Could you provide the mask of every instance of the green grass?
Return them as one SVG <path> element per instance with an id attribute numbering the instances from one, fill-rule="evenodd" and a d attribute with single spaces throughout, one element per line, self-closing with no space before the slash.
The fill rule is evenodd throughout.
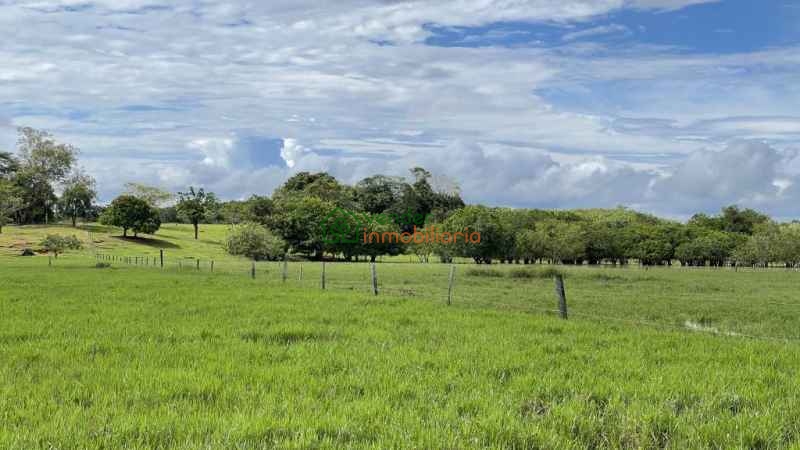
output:
<path id="1" fill-rule="evenodd" d="M 572 318 L 566 322 L 554 316 L 555 302 L 549 267 L 494 266 L 490 269 L 458 265 L 453 306 L 446 307 L 448 267 L 438 264 L 379 263 L 380 296 L 370 294 L 368 264 L 327 264 L 327 291 L 319 290 L 321 264 L 307 263 L 291 262 L 287 283 L 281 281 L 281 263 L 259 263 L 255 280 L 249 279 L 247 261 L 222 257 L 212 236 L 194 243 L 183 226 L 158 236 L 176 244 L 168 253 L 190 258 L 193 253 L 220 261 L 212 275 L 206 266 L 169 266 L 166 270 L 116 263 L 98 270 L 89 251 L 66 254 L 49 266 L 47 257 L 0 257 L 0 448 L 486 448 L 800 448 L 800 337 L 796 289 L 800 273 L 782 270 L 739 272 L 723 270 L 563 268 Z M 102 239 L 114 254 L 142 255 L 148 245 Z M 27 228 L 3 235 L 4 242 L 47 230 Z M 764 336 L 757 340 L 736 334 Z"/>

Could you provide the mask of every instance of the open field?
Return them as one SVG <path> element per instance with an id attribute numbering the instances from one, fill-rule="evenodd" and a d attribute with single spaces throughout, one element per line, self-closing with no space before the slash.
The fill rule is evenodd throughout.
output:
<path id="1" fill-rule="evenodd" d="M 96 269 L 91 250 L 63 255 L 48 268 L 48 257 L 0 257 L 0 448 L 383 448 L 392 447 L 447 448 L 487 447 L 502 448 L 800 448 L 800 300 L 797 294 L 800 272 L 777 270 L 734 272 L 730 270 L 565 268 L 571 320 L 556 318 L 553 285 L 544 267 L 457 265 L 453 306 L 446 306 L 448 265 L 378 263 L 379 297 L 371 295 L 368 264 L 326 264 L 327 291 L 320 290 L 321 263 L 302 263 L 290 262 L 287 282 L 281 282 L 281 263 L 258 263 L 256 280 L 248 277 L 249 262 L 221 255 L 218 244 L 225 234 L 214 227 L 197 244 L 189 238 L 190 227 L 168 226 L 160 235 L 172 257 L 219 261 L 213 275 L 207 266 L 168 265 L 167 269 L 112 263 L 112 268 Z M 107 237 L 97 230 L 92 234 L 102 253 L 131 256 L 156 255 L 159 247 Z M 0 239 L 1 247 L 51 229 L 7 229 Z"/>

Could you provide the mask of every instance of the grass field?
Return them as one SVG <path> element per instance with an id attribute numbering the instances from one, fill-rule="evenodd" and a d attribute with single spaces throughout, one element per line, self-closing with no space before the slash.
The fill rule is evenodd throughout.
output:
<path id="1" fill-rule="evenodd" d="M 781 270 L 738 272 L 722 270 L 575 268 L 565 269 L 571 320 L 556 318 L 553 285 L 544 268 L 458 266 L 452 307 L 446 306 L 448 266 L 390 262 L 378 264 L 380 296 L 371 295 L 368 264 L 327 264 L 327 291 L 320 290 L 320 263 L 307 263 L 291 262 L 287 282 L 282 282 L 280 263 L 259 263 L 255 280 L 248 278 L 249 262 L 221 255 L 219 247 L 225 228 L 210 227 L 199 243 L 191 240 L 189 227 L 167 226 L 159 235 L 171 257 L 219 261 L 214 273 L 188 264 L 164 269 L 115 263 L 109 268 L 96 268 L 91 250 L 63 255 L 48 268 L 48 257 L 10 257 L 21 243 L 54 229 L 7 227 L 0 240 L 0 346 L 0 448 L 506 448 L 800 448 L 800 336 L 798 316 L 800 273 Z M 104 229 L 91 232 L 99 250 L 113 255 L 155 255 L 160 246 L 113 238 Z"/>

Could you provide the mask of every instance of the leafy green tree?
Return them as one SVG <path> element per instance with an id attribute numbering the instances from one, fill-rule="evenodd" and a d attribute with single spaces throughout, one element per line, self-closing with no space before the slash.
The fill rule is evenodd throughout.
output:
<path id="1" fill-rule="evenodd" d="M 712 266 L 722 266 L 731 255 L 738 242 L 735 234 L 709 229 L 699 231 L 694 229 L 694 235 L 688 241 L 684 242 L 677 247 L 675 251 L 675 256 L 684 266 L 704 266 L 708 264 Z"/>
<path id="2" fill-rule="evenodd" d="M 503 241 L 505 237 L 504 230 L 497 210 L 492 209 L 481 206 L 468 206 L 453 213 L 443 224 L 443 232 L 451 233 L 452 242 L 442 244 L 450 246 L 452 255 L 471 258 L 478 264 L 491 264 L 494 259 L 503 256 L 504 245 Z M 456 238 L 454 233 L 461 233 L 469 236 L 473 233 L 480 233 L 480 243 Z"/>
<path id="3" fill-rule="evenodd" d="M 542 231 L 535 229 L 525 229 L 517 233 L 515 239 L 517 250 L 517 254 L 524 260 L 525 264 L 533 263 L 543 258 L 547 255 L 547 246 L 548 236 Z"/>
<path id="4" fill-rule="evenodd" d="M 19 213 L 21 221 L 26 223 L 42 220 L 47 223 L 57 200 L 54 193 L 54 184 L 62 182 L 71 169 L 77 158 L 77 149 L 70 145 L 56 142 L 49 133 L 28 127 L 18 128 L 19 136 L 18 142 L 19 168 L 15 177 L 16 184 L 23 192 L 23 199 L 24 207 Z"/>
<path id="5" fill-rule="evenodd" d="M 373 232 L 382 237 L 386 233 L 400 233 L 400 228 L 394 223 L 388 220 L 384 220 L 380 217 L 372 215 L 365 215 L 363 219 L 363 227 L 358 232 L 357 243 L 355 247 L 355 252 L 360 255 L 364 255 L 370 258 L 370 261 L 375 262 L 378 256 L 387 255 L 398 255 L 403 253 L 405 245 L 401 242 L 395 240 L 385 239 L 375 239 L 370 242 L 369 237 Z"/>
<path id="6" fill-rule="evenodd" d="M 245 208 L 245 214 L 246 220 L 257 222 L 263 225 L 267 224 L 271 215 L 273 214 L 275 207 L 274 202 L 269 197 L 254 195 L 244 202 Z"/>
<path id="7" fill-rule="evenodd" d="M 225 248 L 229 254 L 245 256 L 257 260 L 277 260 L 282 258 L 286 254 L 287 246 L 286 242 L 279 237 L 274 235 L 262 225 L 251 222 L 247 222 L 240 225 L 233 226 L 225 242 Z"/>
<path id="8" fill-rule="evenodd" d="M 338 207 L 350 210 L 355 210 L 356 202 L 353 188 L 342 184 L 332 176 L 326 173 L 317 173 L 301 172 L 288 179 L 284 185 L 277 189 L 273 195 L 273 200 L 278 203 L 293 197 L 315 197 L 333 204 Z"/>
<path id="9" fill-rule="evenodd" d="M 123 195 L 116 198 L 102 214 L 100 220 L 102 224 L 119 227 L 123 229 L 123 236 L 127 237 L 128 230 L 132 230 L 137 237 L 139 233 L 150 234 L 154 234 L 160 227 L 161 222 L 159 212 L 144 200 L 130 195 Z"/>
<path id="10" fill-rule="evenodd" d="M 274 212 L 268 220 L 268 228 L 283 238 L 289 245 L 293 252 L 301 253 L 321 258 L 326 247 L 326 243 L 329 239 L 328 219 L 337 210 L 337 206 L 331 202 L 312 196 L 290 196 L 281 198 L 276 203 Z"/>
<path id="11" fill-rule="evenodd" d="M 208 217 L 208 215 L 216 210 L 218 203 L 216 197 L 213 193 L 206 193 L 202 187 L 196 191 L 194 187 L 190 187 L 188 192 L 178 192 L 179 200 L 176 207 L 179 214 L 186 218 L 187 221 L 193 225 L 194 231 L 194 237 L 197 241 L 199 232 L 199 223 Z"/>
<path id="12" fill-rule="evenodd" d="M 65 183 L 64 189 L 59 203 L 59 207 L 62 214 L 70 218 L 74 228 L 78 217 L 87 218 L 93 212 L 93 203 L 97 196 L 95 188 L 95 180 L 91 177 L 80 172 L 75 172 Z"/>
<path id="13" fill-rule="evenodd" d="M 12 222 L 15 215 L 22 207 L 22 200 L 20 196 L 20 190 L 15 185 L 10 182 L 0 179 L 0 235 L 4 226 Z"/>
<path id="14" fill-rule="evenodd" d="M 402 178 L 382 175 L 377 175 L 363 179 L 358 182 L 354 188 L 356 201 L 360 209 L 369 213 L 376 214 L 382 213 L 389 210 L 399 199 L 403 191 L 406 184 Z"/>
<path id="15" fill-rule="evenodd" d="M 81 241 L 75 236 L 65 236 L 48 234 L 40 243 L 40 247 L 47 252 L 53 254 L 57 259 L 59 254 L 60 254 L 67 250 L 80 250 L 83 246 Z"/>

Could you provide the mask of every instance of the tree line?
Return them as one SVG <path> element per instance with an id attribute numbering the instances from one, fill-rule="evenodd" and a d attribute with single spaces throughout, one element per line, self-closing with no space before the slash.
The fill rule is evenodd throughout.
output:
<path id="1" fill-rule="evenodd" d="M 686 224 L 623 208 L 570 210 L 517 209 L 465 204 L 457 188 L 441 186 L 425 168 L 412 168 L 410 178 L 375 175 L 348 186 L 327 173 L 301 172 L 291 177 L 269 197 L 255 195 L 243 201 L 220 201 L 215 194 L 195 187 L 174 194 L 156 187 L 135 183 L 127 184 L 124 193 L 105 206 L 97 204 L 96 181 L 78 167 L 78 149 L 56 141 L 49 133 L 29 128 L 20 128 L 16 154 L 0 151 L 0 232 L 5 224 L 50 223 L 54 221 L 95 221 L 121 228 L 123 236 L 155 233 L 164 222 L 192 223 L 196 240 L 202 223 L 225 223 L 233 226 L 225 247 L 232 253 L 263 259 L 279 259 L 288 252 L 310 258 L 336 257 L 348 260 L 364 258 L 373 260 L 382 255 L 414 254 L 423 262 L 435 256 L 446 263 L 456 257 L 469 258 L 480 264 L 504 263 L 617 264 L 708 266 L 738 265 L 759 266 L 778 264 L 788 267 L 800 266 L 800 222 L 780 223 L 757 211 L 727 205 L 718 215 L 696 214 Z M 481 234 L 480 243 L 462 242 L 441 243 L 364 242 L 360 236 L 371 233 L 411 233 L 417 229 L 432 229 L 452 233 L 468 230 Z M 332 227 L 350 239 L 329 240 Z M 377 218 L 393 217 L 389 222 Z"/>

